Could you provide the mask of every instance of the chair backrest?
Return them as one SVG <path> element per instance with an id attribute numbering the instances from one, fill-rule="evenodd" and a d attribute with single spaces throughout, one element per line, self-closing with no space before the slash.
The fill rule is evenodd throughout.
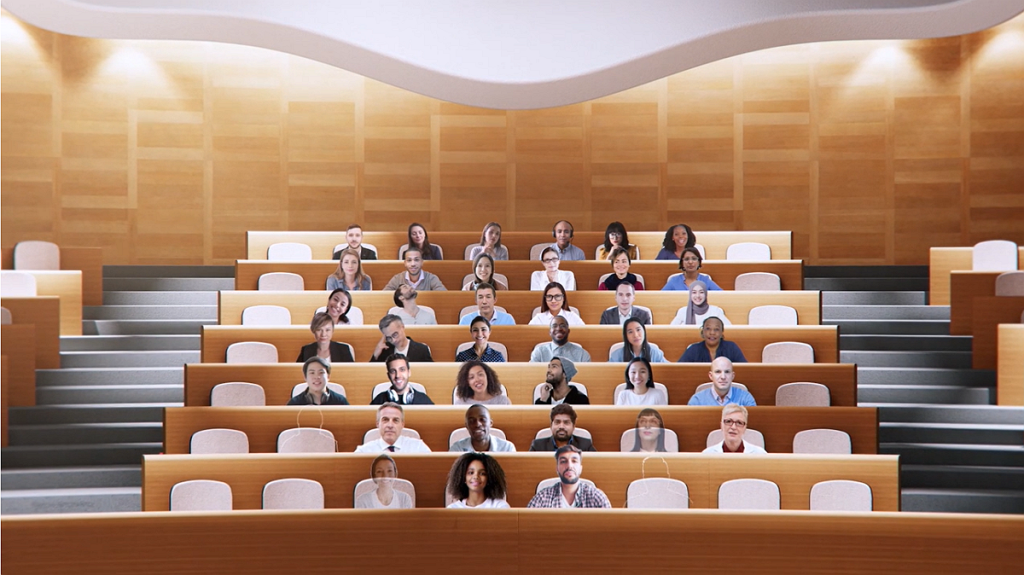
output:
<path id="1" fill-rule="evenodd" d="M 718 496 L 718 508 L 733 510 L 780 510 L 780 494 L 778 486 L 773 482 L 760 479 L 735 479 L 724 482 L 720 485 Z"/>
<path id="2" fill-rule="evenodd" d="M 694 244 L 693 248 L 697 249 L 700 255 L 702 260 L 707 259 L 705 249 L 703 245 L 701 244 Z"/>
<path id="3" fill-rule="evenodd" d="M 590 432 L 584 428 L 576 427 L 574 431 L 574 435 L 584 438 L 588 439 L 592 439 L 592 436 Z M 550 437 L 552 435 L 550 427 L 546 427 L 548 428 L 543 428 L 536 433 L 535 439 L 540 439 Z"/>
<path id="4" fill-rule="evenodd" d="M 844 480 L 830 480 L 820 482 L 813 485 L 810 492 L 810 510 L 815 511 L 873 511 L 872 491 L 869 485 L 858 481 Z"/>
<path id="5" fill-rule="evenodd" d="M 743 435 L 743 439 L 747 442 L 758 446 L 764 449 L 764 438 L 762 433 L 756 430 L 748 428 Z M 706 446 L 708 447 L 720 443 L 724 440 L 724 435 L 720 428 L 710 432 L 707 438 Z"/>
<path id="6" fill-rule="evenodd" d="M 777 274 L 765 272 L 749 272 L 737 275 L 733 286 L 736 291 L 777 291 L 781 290 L 781 279 Z"/>
<path id="7" fill-rule="evenodd" d="M 796 309 L 789 306 L 779 305 L 763 305 L 754 307 L 749 311 L 748 318 L 748 325 L 755 326 L 793 326 L 798 325 L 798 315 Z"/>
<path id="8" fill-rule="evenodd" d="M 343 385 L 333 382 L 328 382 L 326 387 L 330 390 L 343 396 L 347 397 L 346 391 Z M 306 391 L 307 385 L 304 381 L 294 386 L 291 393 L 291 397 L 294 397 Z"/>
<path id="9" fill-rule="evenodd" d="M 364 325 L 364 316 L 362 311 L 359 307 L 351 306 L 347 314 L 349 321 L 349 325 L 355 326 Z M 317 307 L 316 313 L 326 312 L 326 306 Z"/>
<path id="10" fill-rule="evenodd" d="M 277 448 L 277 453 L 333 453 L 337 451 L 337 446 L 333 433 L 327 429 L 299 427 L 284 430 L 278 435 Z"/>
<path id="11" fill-rule="evenodd" d="M 588 390 L 584 384 L 573 381 L 570 384 L 570 386 L 575 386 L 579 392 L 585 395 L 589 396 Z M 542 386 L 547 385 L 544 383 L 539 383 L 535 388 L 533 394 L 533 402 L 540 398 L 540 391 Z"/>
<path id="12" fill-rule="evenodd" d="M 543 489 L 547 488 L 560 482 L 560 478 L 556 477 L 541 480 L 537 485 L 536 492 L 539 492 Z M 580 483 L 586 483 L 593 487 L 596 487 L 593 481 L 589 479 L 584 478 L 580 478 Z"/>
<path id="13" fill-rule="evenodd" d="M 662 477 L 654 477 L 635 480 L 630 483 L 627 489 L 627 508 L 640 509 L 688 509 L 689 502 L 688 489 L 685 483 L 677 479 Z"/>
<path id="14" fill-rule="evenodd" d="M 814 351 L 812 346 L 808 344 L 800 342 L 775 342 L 765 346 L 762 353 L 762 363 L 796 363 L 807 364 L 814 363 Z"/>
<path id="15" fill-rule="evenodd" d="M 639 282 L 646 290 L 646 283 L 644 278 L 641 274 L 635 273 L 634 274 L 637 279 L 638 284 Z"/>
<path id="16" fill-rule="evenodd" d="M 532 310 L 531 319 L 541 313 L 541 309 L 539 305 Z M 569 310 L 576 314 L 576 315 L 580 315 L 579 309 L 573 306 L 569 306 Z"/>
<path id="17" fill-rule="evenodd" d="M 1024 296 L 1024 271 L 1011 271 L 1000 274 L 996 279 L 995 286 L 995 296 Z"/>
<path id="18" fill-rule="evenodd" d="M 599 286 L 604 283 L 605 280 L 613 274 L 610 273 L 605 273 L 600 276 L 598 281 L 597 284 Z"/>
<path id="19" fill-rule="evenodd" d="M 452 400 L 453 406 L 458 401 L 457 392 L 457 386 L 452 388 Z M 501 389 L 500 395 L 508 396 L 506 387 L 504 384 L 500 384 L 500 391 Z"/>
<path id="20" fill-rule="evenodd" d="M 972 270 L 977 271 L 1012 271 L 1017 269 L 1018 265 L 1017 245 L 1013 242 L 1005 240 L 990 240 L 976 243 L 972 251 Z"/>
<path id="21" fill-rule="evenodd" d="M 258 280 L 258 291 L 304 291 L 304 280 L 301 275 L 288 272 L 273 272 L 262 274 Z"/>
<path id="22" fill-rule="evenodd" d="M 545 248 L 549 247 L 553 245 L 554 241 L 535 244 L 531 246 L 529 260 L 541 260 L 541 255 Z"/>
<path id="23" fill-rule="evenodd" d="M 811 429 L 800 431 L 794 436 L 793 445 L 793 453 L 814 454 L 852 454 L 851 438 L 848 433 L 840 430 L 826 429 Z"/>
<path id="24" fill-rule="evenodd" d="M 409 244 L 404 244 L 399 248 L 398 257 L 399 260 L 404 260 L 404 256 L 405 252 L 409 249 Z M 430 244 L 435 247 L 436 247 L 443 260 L 443 249 L 440 245 L 436 244 Z"/>
<path id="25" fill-rule="evenodd" d="M 170 493 L 170 511 L 232 511 L 232 494 L 230 486 L 226 483 L 219 481 L 201 479 L 181 482 L 174 485 Z"/>
<path id="26" fill-rule="evenodd" d="M 698 385 L 695 390 L 693 394 L 699 393 L 714 386 L 712 382 L 709 382 Z M 747 386 L 741 383 L 733 381 L 732 385 L 741 389 L 749 392 Z"/>
<path id="27" fill-rule="evenodd" d="M 29 273 L 24 272 L 3 270 L 0 274 L 0 296 L 7 297 L 33 297 L 37 296 L 37 284 L 35 276 Z"/>
<path id="28" fill-rule="evenodd" d="M 193 434 L 190 441 L 190 454 L 245 454 L 249 452 L 249 444 L 247 436 L 244 432 L 238 430 L 222 428 L 213 428 L 199 431 Z"/>
<path id="29" fill-rule="evenodd" d="M 460 427 L 451 432 L 448 443 L 449 449 L 456 442 L 469 437 L 469 431 L 464 427 Z M 501 430 L 497 428 L 491 428 L 491 435 L 502 439 L 506 439 L 505 433 Z"/>
<path id="30" fill-rule="evenodd" d="M 776 391 L 775 406 L 802 407 L 825 407 L 830 406 L 830 392 L 828 387 L 819 383 L 807 382 L 794 382 L 781 385 Z"/>
<path id="31" fill-rule="evenodd" d="M 376 440 L 381 437 L 379 429 L 375 428 L 372 428 L 366 432 L 363 437 L 363 443 L 368 443 Z M 409 438 L 420 439 L 421 437 L 417 430 L 410 428 L 403 428 L 401 435 Z"/>
<path id="32" fill-rule="evenodd" d="M 290 311 L 286 308 L 282 306 L 272 305 L 256 305 L 247 307 L 243 309 L 241 321 L 243 326 L 291 326 L 291 318 Z"/>
<path id="33" fill-rule="evenodd" d="M 8 309 L 4 307 L 0 307 L 0 324 L 5 325 L 11 325 L 13 321 L 12 313 Z"/>
<path id="34" fill-rule="evenodd" d="M 370 398 L 371 400 L 379 394 L 388 390 L 391 386 L 391 382 L 383 382 L 374 386 Z M 426 389 L 422 384 L 413 382 L 408 382 L 417 393 L 422 393 L 426 394 Z"/>
<path id="35" fill-rule="evenodd" d="M 262 509 L 285 510 L 311 510 L 324 509 L 324 491 L 322 485 L 314 480 L 298 478 L 286 478 L 268 482 L 264 487 L 262 497 Z"/>
<path id="36" fill-rule="evenodd" d="M 245 382 L 228 382 L 215 385 L 211 392 L 211 407 L 254 407 L 266 405 L 265 392 L 261 385 Z"/>
<path id="37" fill-rule="evenodd" d="M 612 398 L 614 403 L 615 400 L 617 400 L 619 393 L 626 390 L 626 383 L 620 383 L 614 389 Z M 658 382 L 654 382 L 654 389 L 658 389 L 665 393 L 666 398 L 668 398 L 668 391 L 667 387 L 663 384 Z"/>
<path id="38" fill-rule="evenodd" d="M 394 490 L 408 494 L 411 500 L 414 509 L 416 505 L 416 499 L 415 486 L 409 481 L 404 479 L 394 478 L 392 486 Z M 353 501 L 358 500 L 362 495 L 372 492 L 376 490 L 376 485 L 373 479 L 365 479 L 358 482 L 354 488 L 353 497 Z"/>
<path id="39" fill-rule="evenodd" d="M 630 452 L 635 444 L 636 428 L 631 428 L 624 431 L 620 439 L 620 452 Z M 670 429 L 664 429 L 664 445 L 667 452 L 679 452 L 679 447 L 678 436 L 676 432 Z"/>
<path id="40" fill-rule="evenodd" d="M 498 352 L 504 357 L 506 362 L 508 361 L 508 356 L 507 347 L 503 344 L 493 342 L 489 342 L 488 345 L 493 349 Z M 464 342 L 457 346 L 456 354 L 471 348 L 475 345 L 475 342 Z"/>
<path id="41" fill-rule="evenodd" d="M 262 342 L 238 342 L 228 346 L 226 353 L 226 363 L 278 363 L 278 353 L 277 348 L 273 344 Z"/>
<path id="42" fill-rule="evenodd" d="M 610 362 L 613 353 L 617 350 L 620 350 L 624 348 L 624 342 L 617 342 L 610 345 L 608 357 Z"/>
<path id="43" fill-rule="evenodd" d="M 771 252 L 770 248 L 767 244 L 756 242 L 741 242 L 730 245 L 727 249 L 726 260 L 733 260 L 762 261 L 767 261 L 771 259 Z"/>
<path id="44" fill-rule="evenodd" d="M 57 244 L 45 241 L 22 241 L 15 245 L 13 253 L 13 269 L 18 270 L 49 271 L 60 270 L 60 249 Z"/>
<path id="45" fill-rule="evenodd" d="M 292 242 L 283 242 L 272 244 L 268 249 L 268 260 L 275 261 L 310 261 L 313 259 L 312 254 L 312 249 L 307 244 Z"/>

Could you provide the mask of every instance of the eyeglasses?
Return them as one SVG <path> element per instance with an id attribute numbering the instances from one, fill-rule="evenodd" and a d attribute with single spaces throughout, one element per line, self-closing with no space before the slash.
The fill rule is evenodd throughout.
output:
<path id="1" fill-rule="evenodd" d="M 560 301 L 564 299 L 564 296 L 561 294 L 546 294 L 544 298 L 548 301 Z"/>
<path id="2" fill-rule="evenodd" d="M 559 258 L 555 257 L 553 258 L 547 258 L 542 260 L 543 263 L 546 264 L 557 262 L 559 261 Z"/>
<path id="3" fill-rule="evenodd" d="M 607 235 L 609 235 L 609 237 L 617 237 L 621 238 L 623 234 L 619 232 L 611 232 Z"/>
<path id="4" fill-rule="evenodd" d="M 731 419 L 724 419 L 722 422 L 724 426 L 729 427 L 734 425 L 741 428 L 746 426 L 748 424 L 744 421 Z"/>
<path id="5" fill-rule="evenodd" d="M 697 258 L 691 258 L 683 258 L 682 261 L 687 262 L 697 262 L 701 261 Z"/>

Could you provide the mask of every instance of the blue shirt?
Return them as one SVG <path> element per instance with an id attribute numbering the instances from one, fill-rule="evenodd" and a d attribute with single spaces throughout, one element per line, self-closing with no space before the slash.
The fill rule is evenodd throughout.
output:
<path id="1" fill-rule="evenodd" d="M 693 406 L 711 406 L 720 407 L 732 403 L 747 407 L 756 405 L 754 398 L 746 391 L 733 385 L 724 398 L 724 402 L 719 402 L 717 394 L 713 386 L 698 393 L 693 395 L 689 400 L 688 405 Z"/>
<path id="2" fill-rule="evenodd" d="M 688 291 L 689 287 L 685 281 L 685 275 L 681 273 L 668 279 L 668 281 L 661 291 Z M 717 290 L 722 291 L 723 289 L 710 278 L 712 277 L 699 272 L 697 280 L 702 282 L 706 285 L 708 290 Z"/>
<path id="3" fill-rule="evenodd" d="M 515 319 L 509 314 L 496 309 L 494 311 L 493 318 L 489 320 L 491 325 L 515 325 Z M 459 325 L 467 326 L 480 314 L 476 313 L 470 313 L 460 318 Z"/>
<path id="4" fill-rule="evenodd" d="M 712 359 L 708 350 L 703 341 L 688 346 L 678 361 L 679 362 L 711 363 Z M 733 362 L 747 362 L 741 350 L 735 343 L 722 339 L 716 352 L 715 358 L 721 357 L 725 357 L 729 359 Z"/>
<path id="5" fill-rule="evenodd" d="M 567 248 L 564 251 L 560 249 L 557 243 L 553 243 L 551 247 L 553 248 L 555 252 L 559 254 L 559 259 L 562 261 L 585 261 L 587 258 L 582 250 L 575 245 L 569 244 Z"/>
<path id="6" fill-rule="evenodd" d="M 663 351 L 654 344 L 648 341 L 650 356 L 648 359 L 650 363 L 662 363 L 666 362 Z M 624 362 L 624 345 L 623 347 L 612 351 L 609 358 L 609 362 Z"/>

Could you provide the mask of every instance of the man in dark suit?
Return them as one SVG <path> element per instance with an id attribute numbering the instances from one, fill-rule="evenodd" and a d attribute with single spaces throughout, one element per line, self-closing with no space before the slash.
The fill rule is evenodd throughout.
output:
<path id="1" fill-rule="evenodd" d="M 647 310 L 638 308 L 633 305 L 635 298 L 635 287 L 627 282 L 623 282 L 617 287 L 615 296 L 617 305 L 607 309 L 603 312 L 600 321 L 600 325 L 621 325 L 628 319 L 632 317 L 636 318 L 641 321 L 643 325 L 652 325 L 652 320 L 651 315 Z"/>
<path id="2" fill-rule="evenodd" d="M 538 439 L 532 442 L 529 451 L 548 451 L 553 452 L 566 445 L 573 445 L 581 451 L 596 451 L 590 439 L 574 435 L 577 415 L 572 405 L 561 403 L 553 407 L 550 414 L 551 422 L 551 436 Z"/>
<path id="3" fill-rule="evenodd" d="M 346 236 L 347 246 L 337 250 L 333 254 L 333 260 L 340 260 L 341 252 L 345 249 L 350 249 L 356 251 L 359 255 L 361 261 L 370 260 L 376 260 L 378 256 L 376 252 L 362 245 L 363 230 L 358 224 L 352 224 L 347 228 Z"/>
<path id="4" fill-rule="evenodd" d="M 405 356 L 410 362 L 433 362 L 429 346 L 415 341 L 406 336 L 404 323 L 398 315 L 388 314 L 381 319 L 378 325 L 382 335 L 371 358 L 370 362 L 382 362 L 395 353 Z"/>

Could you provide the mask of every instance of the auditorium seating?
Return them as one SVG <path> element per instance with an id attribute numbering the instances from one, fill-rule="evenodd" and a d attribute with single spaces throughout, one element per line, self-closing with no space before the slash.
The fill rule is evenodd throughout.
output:
<path id="1" fill-rule="evenodd" d="M 929 305 L 951 305 L 951 272 L 956 271 L 968 271 L 973 270 L 973 247 L 932 247 L 929 251 Z M 1024 269 L 1024 246 L 1018 246 L 1018 259 L 1017 270 Z"/>
<path id="2" fill-rule="evenodd" d="M 35 278 L 36 286 L 36 296 L 58 296 L 60 300 L 59 310 L 60 318 L 60 335 L 82 335 L 82 307 L 83 303 L 82 282 L 82 271 L 77 270 L 59 271 L 14 271 L 0 271 L 0 284 L 7 281 L 8 276 L 16 277 L 21 274 L 28 274 Z"/>
<path id="3" fill-rule="evenodd" d="M 998 326 L 997 400 L 997 404 L 1003 406 L 1024 406 L 1024 322 L 1016 324 L 1002 324 Z"/>
<path id="4" fill-rule="evenodd" d="M 65 271 L 81 271 L 81 305 L 94 306 L 103 305 L 103 249 L 98 247 L 71 247 L 63 246 L 59 248 L 61 253 L 59 269 Z M 14 269 L 14 248 L 3 248 L 0 263 L 0 267 L 5 270 Z"/>

